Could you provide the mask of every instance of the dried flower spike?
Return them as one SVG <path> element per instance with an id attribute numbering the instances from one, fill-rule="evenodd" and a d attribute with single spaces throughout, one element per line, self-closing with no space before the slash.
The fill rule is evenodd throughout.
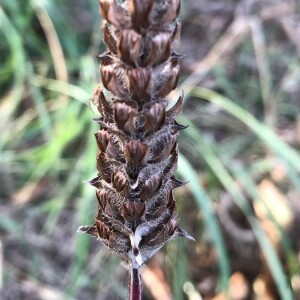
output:
<path id="1" fill-rule="evenodd" d="M 131 272 L 130 299 L 141 299 L 139 271 L 140 267 L 162 247 L 167 241 L 176 237 L 193 238 L 179 227 L 173 189 L 184 184 L 173 176 L 177 166 L 178 151 L 177 140 L 178 132 L 185 127 L 176 122 L 175 118 L 180 113 L 182 105 L 182 96 L 171 109 L 166 110 L 167 104 L 166 96 L 177 86 L 179 71 L 179 60 L 181 56 L 174 51 L 173 46 L 179 35 L 180 25 L 177 19 L 180 8 L 180 0 L 99 0 L 100 10 L 104 19 L 103 38 L 108 50 L 100 56 L 101 65 L 100 70 L 103 86 L 96 89 L 94 99 L 101 116 L 97 121 L 101 128 L 95 135 L 99 151 L 97 158 L 98 176 L 89 182 L 97 189 L 98 213 L 94 224 L 90 226 L 81 226 L 79 230 L 99 238 L 103 244 L 120 256 L 123 263 Z"/>

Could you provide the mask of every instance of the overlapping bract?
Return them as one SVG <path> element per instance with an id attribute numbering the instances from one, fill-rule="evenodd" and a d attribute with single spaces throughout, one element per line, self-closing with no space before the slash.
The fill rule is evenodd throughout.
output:
<path id="1" fill-rule="evenodd" d="M 97 88 L 93 97 L 101 115 L 97 121 L 101 128 L 95 135 L 99 150 L 97 161 L 98 176 L 89 182 L 97 188 L 98 212 L 94 225 L 80 227 L 80 231 L 96 236 L 109 248 L 120 255 L 125 265 L 137 269 L 169 240 L 178 236 L 190 237 L 186 232 L 179 228 L 175 202 L 172 190 L 184 184 L 173 176 L 177 166 L 178 150 L 177 141 L 178 131 L 185 127 L 176 122 L 175 118 L 180 113 L 182 105 L 182 96 L 171 109 L 166 110 L 167 104 L 165 97 L 177 86 L 180 55 L 174 52 L 173 44 L 179 35 L 179 24 L 176 18 L 179 12 L 180 0 L 126 0 L 120 3 L 112 0 L 99 0 L 100 9 L 105 21 L 103 31 L 103 38 L 107 46 L 107 51 L 100 56 L 101 64 L 100 71 L 104 90 Z"/>

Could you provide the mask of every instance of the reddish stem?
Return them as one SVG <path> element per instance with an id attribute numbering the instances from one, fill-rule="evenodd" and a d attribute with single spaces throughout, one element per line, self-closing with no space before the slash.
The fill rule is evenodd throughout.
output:
<path id="1" fill-rule="evenodd" d="M 142 298 L 142 286 L 141 281 L 140 270 L 138 269 L 132 269 L 130 270 L 130 274 L 129 293 L 129 300 L 141 300 Z"/>

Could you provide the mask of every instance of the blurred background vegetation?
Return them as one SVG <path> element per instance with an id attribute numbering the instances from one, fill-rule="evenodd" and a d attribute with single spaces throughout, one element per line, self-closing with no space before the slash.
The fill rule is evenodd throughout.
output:
<path id="1" fill-rule="evenodd" d="M 296 0 L 196 0 L 183 0 L 181 10 L 182 30 L 181 51 L 184 55 L 181 65 L 181 85 L 169 98 L 174 100 L 183 89 L 185 93 L 184 110 L 180 122 L 189 126 L 180 136 L 181 155 L 177 174 L 190 183 L 176 191 L 180 222 L 196 239 L 196 244 L 182 240 L 171 242 L 143 269 L 144 299 L 191 299 L 300 299 L 300 278 L 299 271 L 300 249 L 300 87 L 300 2 Z M 95 176 L 96 145 L 93 134 L 98 126 L 91 120 L 98 115 L 91 101 L 94 87 L 100 83 L 97 55 L 106 50 L 101 38 L 101 21 L 96 0 L 2 0 L 0 6 L 0 269 L 1 299 L 26 300 L 97 299 L 127 299 L 127 274 L 116 259 L 97 241 L 76 233 L 78 226 L 91 223 L 95 215 L 96 203 L 95 190 L 82 182 Z"/>

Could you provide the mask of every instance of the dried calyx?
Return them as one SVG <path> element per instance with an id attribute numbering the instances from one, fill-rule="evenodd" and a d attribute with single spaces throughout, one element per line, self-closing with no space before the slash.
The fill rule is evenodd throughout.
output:
<path id="1" fill-rule="evenodd" d="M 180 26 L 177 18 L 180 6 L 180 0 L 129 0 L 125 1 L 99 0 L 101 13 L 105 20 L 103 30 L 103 38 L 108 50 L 100 56 L 101 65 L 100 72 L 104 89 L 97 87 L 94 98 L 101 116 L 97 121 L 101 128 L 95 135 L 99 150 L 97 161 L 98 176 L 89 182 L 97 188 L 98 212 L 94 225 L 80 227 L 80 231 L 97 237 L 109 248 L 120 256 L 125 266 L 131 269 L 138 269 L 169 240 L 181 236 L 192 239 L 192 237 L 179 227 L 173 189 L 184 184 L 175 178 L 174 173 L 177 166 L 178 151 L 177 140 L 178 132 L 185 127 L 176 122 L 175 118 L 180 113 L 182 105 L 182 96 L 171 109 L 166 110 L 167 104 L 166 96 L 177 86 L 180 55 L 175 52 L 173 46 L 179 36 Z"/>

